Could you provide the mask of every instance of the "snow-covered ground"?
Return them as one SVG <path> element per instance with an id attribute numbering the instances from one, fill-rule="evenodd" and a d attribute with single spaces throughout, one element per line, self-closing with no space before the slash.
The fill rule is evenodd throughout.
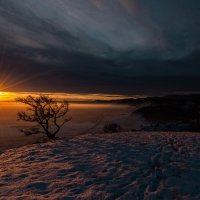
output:
<path id="1" fill-rule="evenodd" d="M 134 200 L 147 199 L 151 200 L 158 199 L 200 199 L 200 134 L 196 133 L 161 133 L 135 132 L 133 133 L 103 134 L 82 136 L 66 141 L 60 140 L 60 141 L 31 145 L 5 151 L 0 156 L 0 199 L 59 199 L 63 200 L 78 199 L 96 200 L 109 199 Z"/>

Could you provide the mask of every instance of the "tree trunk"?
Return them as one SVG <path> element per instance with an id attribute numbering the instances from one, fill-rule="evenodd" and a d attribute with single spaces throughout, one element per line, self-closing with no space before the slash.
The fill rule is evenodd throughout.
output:
<path id="1" fill-rule="evenodd" d="M 47 133 L 46 132 L 48 139 L 55 140 L 56 139 L 55 134 Z"/>

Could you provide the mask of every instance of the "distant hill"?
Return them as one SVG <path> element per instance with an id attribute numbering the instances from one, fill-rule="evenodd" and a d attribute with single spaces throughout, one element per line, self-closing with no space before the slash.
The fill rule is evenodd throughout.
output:
<path id="1" fill-rule="evenodd" d="M 145 105 L 139 108 L 135 111 L 135 113 L 140 114 L 147 120 L 152 122 L 153 123 L 165 123 L 174 122 L 178 123 L 189 124 L 192 128 L 192 130 L 200 130 L 200 94 L 190 94 L 186 95 L 172 95 L 161 97 L 154 97 L 146 99 L 146 102 L 150 103 Z M 140 101 L 144 103 L 144 100 Z"/>
<path id="2" fill-rule="evenodd" d="M 161 126 L 163 124 L 182 124 L 190 127 L 186 130 L 196 131 L 200 131 L 200 94 L 182 94 L 180 95 L 169 95 L 161 97 L 150 97 L 134 99 L 133 98 L 116 100 L 106 101 L 94 101 L 97 103 L 109 103 L 122 104 L 126 104 L 134 106 L 139 106 L 133 113 L 138 114 L 145 118 L 149 122 L 153 125 L 157 126 Z"/>
<path id="3" fill-rule="evenodd" d="M 200 94 L 181 94 L 179 95 L 170 95 L 158 97 L 154 97 L 136 98 L 130 98 L 114 100 L 97 100 L 92 102 L 95 103 L 110 103 L 121 104 L 138 105 L 146 103 L 156 104 L 160 104 L 177 103 L 182 103 L 180 104 L 191 102 L 196 103 L 200 102 Z"/>

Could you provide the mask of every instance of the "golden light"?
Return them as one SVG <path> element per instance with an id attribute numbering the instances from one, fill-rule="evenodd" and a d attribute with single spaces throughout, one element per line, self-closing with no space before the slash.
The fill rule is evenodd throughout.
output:
<path id="1" fill-rule="evenodd" d="M 5 101 L 14 101 L 14 100 L 16 97 L 15 92 L 14 94 L 11 92 L 0 92 L 0 102 Z"/>

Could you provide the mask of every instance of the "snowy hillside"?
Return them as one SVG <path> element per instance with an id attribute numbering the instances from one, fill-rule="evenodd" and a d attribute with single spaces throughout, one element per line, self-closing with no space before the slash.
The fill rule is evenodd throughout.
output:
<path id="1" fill-rule="evenodd" d="M 0 199 L 92 199 L 118 199 L 122 200 L 129 199 L 146 199 L 150 200 L 157 199 L 200 199 L 200 134 L 196 133 L 156 133 L 137 132 L 133 133 L 107 134 L 87 135 L 66 141 L 59 141 L 42 144 L 37 144 L 9 150 L 0 155 Z"/>

